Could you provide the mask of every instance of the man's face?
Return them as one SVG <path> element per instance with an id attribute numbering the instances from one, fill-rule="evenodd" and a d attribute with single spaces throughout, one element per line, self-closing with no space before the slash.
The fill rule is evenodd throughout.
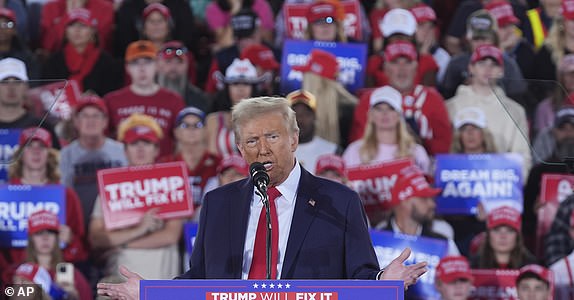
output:
<path id="1" fill-rule="evenodd" d="M 560 143 L 568 139 L 574 139 L 574 124 L 570 123 L 565 123 L 560 126 L 554 128 L 554 135 L 557 143 Z"/>
<path id="2" fill-rule="evenodd" d="M 143 140 L 139 140 L 132 143 L 125 145 L 125 151 L 126 157 L 128 161 L 130 166 L 137 166 L 146 165 L 154 163 L 156 158 L 159 153 L 159 146 L 153 143 Z"/>
<path id="3" fill-rule="evenodd" d="M 549 292 L 548 285 L 544 282 L 538 279 L 534 278 L 525 278 L 520 281 L 517 287 L 518 297 L 521 300 L 545 300 L 549 299 Z"/>
<path id="4" fill-rule="evenodd" d="M 540 4 L 544 9 L 548 16 L 552 17 L 552 18 L 560 14 L 562 0 L 539 0 Z"/>
<path id="5" fill-rule="evenodd" d="M 173 57 L 171 58 L 162 58 L 158 59 L 158 73 L 164 76 L 170 80 L 175 80 L 182 77 L 187 75 L 188 65 L 187 60 L 182 59 L 178 57 Z"/>
<path id="6" fill-rule="evenodd" d="M 0 18 L 0 42 L 9 42 L 13 37 L 16 33 L 16 23 L 7 18 L 1 17 Z"/>
<path id="7" fill-rule="evenodd" d="M 189 145 L 195 145 L 204 143 L 205 135 L 205 130 L 206 130 L 202 121 L 198 116 L 194 115 L 188 115 L 184 117 L 180 125 L 174 129 L 174 135 L 177 141 L 182 144 Z"/>
<path id="8" fill-rule="evenodd" d="M 432 221 L 434 217 L 436 205 L 434 198 L 430 197 L 413 197 L 408 201 L 411 201 L 412 208 L 411 213 L 411 218 L 419 224 L 423 224 Z"/>
<path id="9" fill-rule="evenodd" d="M 259 162 L 264 164 L 270 177 L 270 185 L 275 186 L 280 184 L 285 181 L 293 168 L 295 163 L 294 154 L 298 144 L 298 133 L 289 131 L 286 121 L 280 112 L 271 112 L 246 121 L 239 125 L 238 131 L 237 142 L 238 147 L 243 157 L 249 165 L 255 162 Z"/>
<path id="10" fill-rule="evenodd" d="M 138 58 L 128 63 L 126 67 L 127 71 L 130 76 L 134 85 L 148 85 L 153 84 L 157 70 L 157 64 L 155 60 L 148 58 Z"/>
<path id="11" fill-rule="evenodd" d="M 416 61 L 403 57 L 399 57 L 391 61 L 385 62 L 384 67 L 384 71 L 387 76 L 389 80 L 389 84 L 401 92 L 408 92 L 412 88 L 414 83 L 414 79 L 416 75 L 418 64 Z"/>
<path id="12" fill-rule="evenodd" d="M 296 104 L 292 106 L 292 107 L 296 114 L 297 122 L 300 129 L 300 134 L 301 140 L 305 141 L 309 141 L 314 136 L 315 128 L 315 114 L 311 108 L 305 104 L 301 103 L 300 104 Z"/>
<path id="13" fill-rule="evenodd" d="M 465 279 L 458 279 L 454 281 L 449 283 L 442 282 L 439 280 L 437 280 L 436 285 L 437 290 L 440 293 L 443 300 L 465 300 L 469 297 L 472 288 L 472 284 L 469 280 Z"/>
<path id="14" fill-rule="evenodd" d="M 24 101 L 26 93 L 28 89 L 27 82 L 23 81 L 13 78 L 8 78 L 0 82 L 0 106 L 11 107 L 21 107 Z"/>
<path id="15" fill-rule="evenodd" d="M 80 111 L 76 114 L 74 120 L 74 124 L 80 136 L 103 136 L 108 123 L 108 119 L 106 115 L 99 109 L 93 106 L 87 106 Z"/>

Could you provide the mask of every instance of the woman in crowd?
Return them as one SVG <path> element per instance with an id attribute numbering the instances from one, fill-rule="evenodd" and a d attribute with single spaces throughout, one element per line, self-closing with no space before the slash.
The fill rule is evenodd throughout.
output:
<path id="1" fill-rule="evenodd" d="M 344 9 L 338 1 L 326 0 L 318 0 L 310 5 L 307 11 L 306 17 L 308 26 L 305 35 L 305 39 L 326 42 L 347 42 L 347 37 L 345 33 L 344 23 L 345 15 Z"/>
<path id="2" fill-rule="evenodd" d="M 41 128 L 32 127 L 22 131 L 19 142 L 19 148 L 13 156 L 17 159 L 10 167 L 8 176 L 10 184 L 22 184 L 27 185 L 40 186 L 60 183 L 59 164 L 59 155 L 58 151 L 52 148 L 52 138 L 49 132 Z M 81 206 L 79 198 L 73 190 L 65 187 L 65 198 L 66 220 L 65 224 L 60 224 L 58 237 L 60 245 L 66 245 L 63 249 L 63 257 L 65 261 L 76 263 L 82 262 L 86 260 L 88 256 L 87 248 L 85 244 L 84 220 Z M 11 248 L 8 252 L 11 257 L 10 261 L 14 263 L 19 263 L 25 260 L 26 253 L 25 249 L 19 248 Z"/>
<path id="3" fill-rule="evenodd" d="M 208 138 L 208 150 L 212 153 L 216 154 L 220 156 L 225 156 L 234 153 L 239 153 L 236 148 L 234 134 L 232 128 L 230 111 L 233 105 L 244 99 L 257 95 L 256 87 L 263 79 L 258 77 L 256 69 L 248 59 L 235 59 L 227 69 L 224 77 L 219 79 L 225 84 L 225 88 L 217 94 L 213 102 L 213 112 L 207 116 L 206 123 Z"/>
<path id="4" fill-rule="evenodd" d="M 56 299 L 68 299 L 73 300 L 92 299 L 92 291 L 85 277 L 75 267 L 73 270 L 73 282 L 61 281 L 56 275 L 58 263 L 65 262 L 58 244 L 60 232 L 60 225 L 58 220 L 58 216 L 51 212 L 43 210 L 33 213 L 28 220 L 28 243 L 26 249 L 26 263 L 31 263 L 39 265 L 49 272 L 53 281 L 63 290 L 62 297 L 53 297 Z M 54 296 L 54 292 L 50 294 Z"/>
<path id="5" fill-rule="evenodd" d="M 157 49 L 161 49 L 164 43 L 169 41 L 172 39 L 171 32 L 174 26 L 170 11 L 166 6 L 160 3 L 150 3 L 143 11 L 142 18 L 142 22 L 140 30 L 141 39 L 148 40 L 154 43 Z"/>
<path id="6" fill-rule="evenodd" d="M 123 71 L 121 65 L 117 62 L 106 52 L 102 50 L 99 46 L 96 23 L 96 19 L 92 17 L 89 10 L 82 8 L 78 8 L 69 12 L 65 19 L 66 24 L 65 29 L 63 49 L 58 51 L 51 56 L 46 63 L 43 70 L 43 78 L 56 80 L 61 79 L 75 80 L 78 83 L 80 92 L 82 92 L 90 90 L 101 96 L 122 87 L 123 79 Z"/>
<path id="7" fill-rule="evenodd" d="M 166 157 L 160 158 L 160 162 L 181 161 L 185 162 L 188 168 L 189 182 L 191 186 L 192 198 L 195 205 L 195 212 L 199 212 L 199 207 L 205 192 L 206 185 L 210 179 L 215 178 L 217 174 L 216 170 L 221 158 L 209 152 L 207 148 L 207 144 L 205 124 L 205 113 L 199 109 L 194 107 L 188 107 L 180 111 L 176 117 L 175 126 L 173 133 L 177 144 L 176 153 Z"/>
<path id="8" fill-rule="evenodd" d="M 535 263 L 537 259 L 523 246 L 523 239 L 521 231 L 521 216 L 519 211 L 514 208 L 507 206 L 503 206 L 492 210 L 488 215 L 487 220 L 487 229 L 485 238 L 481 245 L 477 255 L 471 259 L 471 265 L 473 269 L 518 269 L 525 265 Z"/>
<path id="9" fill-rule="evenodd" d="M 103 255 L 105 250 L 111 250 L 106 254 L 111 254 L 105 267 L 104 274 L 109 276 L 118 274 L 118 266 L 123 265 L 146 278 L 153 279 L 170 279 L 179 274 L 180 259 L 178 249 L 178 243 L 181 236 L 183 220 L 178 218 L 163 220 L 157 217 L 157 209 L 150 209 L 144 214 L 139 223 L 128 227 L 112 230 L 106 229 L 103 215 L 101 197 L 97 198 L 89 228 L 89 238 L 94 249 L 100 249 Z M 130 166 L 146 166 L 154 163 L 159 153 L 159 143 L 163 135 L 162 130 L 158 123 L 150 116 L 135 113 L 121 123 L 118 129 L 118 140 L 124 143 L 127 160 Z"/>
<path id="10" fill-rule="evenodd" d="M 317 100 L 316 117 L 316 135 L 341 146 L 344 147 L 348 144 L 347 140 L 349 135 L 354 109 L 359 100 L 356 97 L 349 93 L 341 83 L 337 81 L 339 70 L 338 62 L 333 54 L 319 49 L 312 49 L 307 65 L 293 67 L 294 70 L 303 72 L 303 78 L 302 89 L 314 94 Z"/>
<path id="11" fill-rule="evenodd" d="M 398 91 L 388 85 L 375 90 L 370 97 L 370 108 L 368 116 L 368 124 L 362 139 L 351 143 L 345 151 L 343 155 L 347 168 L 364 165 L 383 162 L 403 158 L 412 158 L 420 169 L 427 174 L 430 172 L 430 160 L 428 155 L 424 148 L 419 144 L 417 144 L 413 136 L 409 133 L 407 125 L 401 115 L 402 107 L 402 96 Z"/>

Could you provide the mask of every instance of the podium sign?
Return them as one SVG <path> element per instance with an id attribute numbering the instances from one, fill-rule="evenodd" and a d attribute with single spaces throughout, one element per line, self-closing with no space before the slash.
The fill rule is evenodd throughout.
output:
<path id="1" fill-rule="evenodd" d="M 404 299 L 404 286 L 402 281 L 354 280 L 141 280 L 140 285 L 140 299 L 144 300 L 175 299 L 229 300 L 234 299 L 257 300 L 328 300 L 385 299 L 400 300 Z"/>

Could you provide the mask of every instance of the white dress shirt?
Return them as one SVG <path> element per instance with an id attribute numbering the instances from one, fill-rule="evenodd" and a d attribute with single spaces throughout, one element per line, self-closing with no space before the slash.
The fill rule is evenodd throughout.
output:
<path id="1" fill-rule="evenodd" d="M 277 268 L 277 279 L 281 278 L 281 272 L 292 221 L 297 194 L 298 187 L 301 175 L 301 166 L 297 162 L 286 180 L 281 184 L 276 187 L 280 192 L 281 196 L 277 197 L 275 201 L 277 211 L 279 230 L 279 237 L 278 244 L 279 248 Z M 258 194 L 257 196 L 254 191 L 250 208 L 250 214 L 248 222 L 243 258 L 242 273 L 242 279 L 247 279 L 251 265 L 256 234 L 260 216 L 263 205 Z"/>

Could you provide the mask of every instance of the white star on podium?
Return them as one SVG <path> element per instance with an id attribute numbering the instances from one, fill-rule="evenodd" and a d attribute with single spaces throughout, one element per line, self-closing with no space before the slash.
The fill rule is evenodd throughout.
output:
<path id="1" fill-rule="evenodd" d="M 275 286 L 272 282 L 269 286 L 272 290 Z"/>
<path id="2" fill-rule="evenodd" d="M 277 287 L 280 289 L 284 286 L 280 283 L 276 285 L 278 286 Z"/>
<path id="3" fill-rule="evenodd" d="M 257 283 L 254 283 L 253 286 L 253 288 L 257 289 L 259 286 Z"/>
<path id="4" fill-rule="evenodd" d="M 264 290 L 267 286 L 266 284 L 261 284 L 261 286 Z"/>
<path id="5" fill-rule="evenodd" d="M 285 288 L 289 289 L 291 286 L 288 282 L 286 285 L 285 283 Z"/>

